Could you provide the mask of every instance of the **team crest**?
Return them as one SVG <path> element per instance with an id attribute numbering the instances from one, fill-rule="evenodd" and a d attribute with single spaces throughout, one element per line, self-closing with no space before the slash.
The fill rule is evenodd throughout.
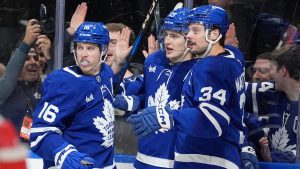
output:
<path id="1" fill-rule="evenodd" d="M 103 117 L 99 117 L 93 118 L 94 122 L 93 124 L 95 125 L 98 130 L 99 128 L 99 132 L 103 134 L 103 139 L 102 137 L 103 143 L 100 145 L 107 148 L 113 145 L 114 137 L 114 123 L 113 125 L 114 119 L 114 109 L 111 103 L 106 99 L 104 99 L 104 105 L 103 109 L 104 119 Z"/>

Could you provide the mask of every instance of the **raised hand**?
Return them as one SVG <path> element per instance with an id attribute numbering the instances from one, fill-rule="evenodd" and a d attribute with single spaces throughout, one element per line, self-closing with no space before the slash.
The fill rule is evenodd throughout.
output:
<path id="1" fill-rule="evenodd" d="M 142 51 L 145 58 L 149 57 L 147 56 L 158 50 L 159 49 L 159 45 L 158 42 L 152 34 L 148 37 L 148 52 L 145 50 Z"/>
<path id="2" fill-rule="evenodd" d="M 123 28 L 121 32 L 118 33 L 117 37 L 117 43 L 115 49 L 115 59 L 112 65 L 112 70 L 114 70 L 114 73 L 118 73 L 120 69 L 121 69 L 125 62 L 127 56 L 129 56 L 129 54 L 132 48 L 132 46 L 129 46 L 130 34 L 130 30 L 127 26 L 126 28 Z"/>
<path id="3" fill-rule="evenodd" d="M 87 11 L 87 6 L 86 2 L 83 2 L 79 5 L 78 5 L 71 19 L 70 26 L 67 30 L 70 35 L 73 35 L 77 29 L 80 25 L 81 24 L 85 21 L 85 19 Z"/>
<path id="4" fill-rule="evenodd" d="M 238 48 L 239 44 L 238 40 L 236 36 L 236 33 L 235 26 L 232 22 L 232 24 L 230 24 L 227 32 L 225 38 L 225 45 L 230 45 Z"/>
<path id="5" fill-rule="evenodd" d="M 37 40 L 35 44 L 37 45 L 38 49 L 40 49 L 44 55 L 47 59 L 47 60 L 51 59 L 50 48 L 51 50 L 51 42 L 49 38 L 45 35 L 41 35 L 37 37 Z"/>
<path id="6" fill-rule="evenodd" d="M 28 45 L 29 45 L 33 44 L 36 40 L 36 38 L 40 35 L 41 31 L 41 26 L 39 25 L 37 20 L 33 19 L 31 19 L 27 24 L 26 29 L 25 38 L 24 36 L 23 42 L 27 44 Z"/>

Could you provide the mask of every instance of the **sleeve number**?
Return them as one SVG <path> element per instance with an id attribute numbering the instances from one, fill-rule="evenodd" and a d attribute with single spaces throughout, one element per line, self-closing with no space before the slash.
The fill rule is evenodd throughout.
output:
<path id="1" fill-rule="evenodd" d="M 203 93 L 203 96 L 199 98 L 199 101 L 207 101 L 211 100 L 212 97 L 218 100 L 220 100 L 220 104 L 223 105 L 224 105 L 224 104 L 226 100 L 226 90 L 222 89 L 221 89 L 216 92 L 212 94 L 212 87 L 204 87 L 201 89 L 201 93 Z"/>
<path id="2" fill-rule="evenodd" d="M 56 117 L 56 115 L 59 111 L 58 107 L 51 104 L 50 103 L 50 106 L 48 102 L 46 102 L 45 101 L 44 106 L 41 112 L 39 113 L 38 118 L 42 118 L 46 121 L 50 123 L 54 122 L 54 121 Z"/>

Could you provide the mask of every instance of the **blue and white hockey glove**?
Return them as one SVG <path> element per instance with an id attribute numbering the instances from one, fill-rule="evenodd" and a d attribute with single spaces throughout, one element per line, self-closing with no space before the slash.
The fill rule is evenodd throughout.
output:
<path id="1" fill-rule="evenodd" d="M 251 146 L 247 145 L 248 146 L 242 147 L 241 157 L 242 163 L 242 169 L 259 169 L 259 164 L 255 151 Z"/>
<path id="2" fill-rule="evenodd" d="M 158 130 L 165 131 L 170 130 L 173 128 L 174 124 L 173 115 L 171 112 L 170 108 L 167 106 L 163 107 L 157 106 L 151 106 L 142 110 L 136 114 L 130 115 L 129 120 L 133 125 L 134 132 L 140 137 L 138 138 L 142 138 Z"/>
<path id="3" fill-rule="evenodd" d="M 95 162 L 95 160 L 91 158 L 86 154 L 78 152 L 73 145 L 69 145 L 65 144 L 55 150 L 54 151 L 55 155 L 55 159 L 54 159 L 56 167 L 59 169 L 75 169 L 73 168 L 80 169 L 92 169 Z"/>
<path id="4" fill-rule="evenodd" d="M 113 102 L 113 106 L 114 108 L 126 111 L 135 111 L 139 109 L 140 102 L 139 98 L 133 95 L 131 96 L 126 96 L 119 94 L 117 95 L 116 95 Z"/>

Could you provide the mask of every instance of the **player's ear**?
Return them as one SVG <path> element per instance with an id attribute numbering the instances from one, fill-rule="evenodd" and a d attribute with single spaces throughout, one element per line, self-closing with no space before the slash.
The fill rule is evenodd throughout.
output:
<path id="1" fill-rule="evenodd" d="M 210 39 L 213 41 L 215 41 L 219 36 L 221 34 L 219 29 L 214 29 L 210 30 Z"/>

